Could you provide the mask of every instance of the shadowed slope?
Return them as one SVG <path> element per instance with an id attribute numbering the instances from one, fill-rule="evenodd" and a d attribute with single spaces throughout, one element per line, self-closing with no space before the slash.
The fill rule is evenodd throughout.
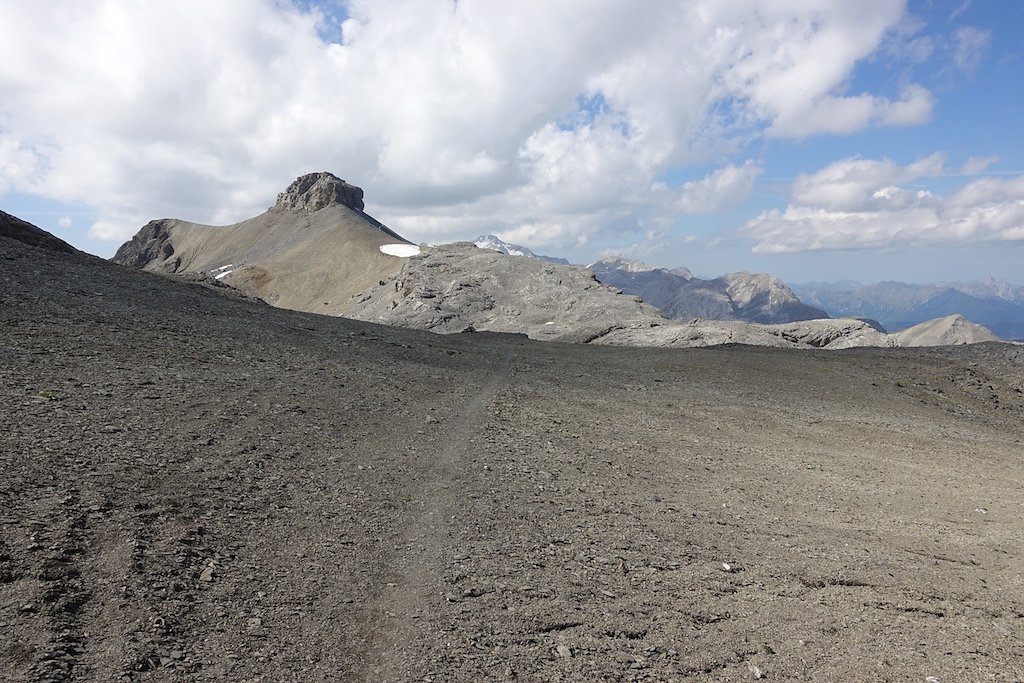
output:
<path id="1" fill-rule="evenodd" d="M 59 238 L 21 219 L 0 210 L 0 237 L 4 237 L 19 241 L 29 245 L 41 247 L 65 253 L 77 253 L 76 249 Z"/>

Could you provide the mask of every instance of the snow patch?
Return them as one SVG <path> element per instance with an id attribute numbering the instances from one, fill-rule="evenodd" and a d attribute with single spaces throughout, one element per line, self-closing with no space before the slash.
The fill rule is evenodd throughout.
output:
<path id="1" fill-rule="evenodd" d="M 230 274 L 235 268 L 234 264 L 227 264 L 217 268 L 210 271 L 210 273 L 216 280 L 220 280 Z"/>
<path id="2" fill-rule="evenodd" d="M 406 258 L 417 255 L 421 253 L 419 246 L 410 244 L 387 244 L 379 246 L 379 250 L 384 254 L 399 257 Z"/>
<path id="3" fill-rule="evenodd" d="M 493 235 L 482 235 L 474 240 L 475 247 L 495 251 L 508 255 L 519 256 L 546 261 L 554 263 L 569 264 L 567 259 L 545 256 L 536 254 L 527 248 L 522 246 L 508 243 Z"/>

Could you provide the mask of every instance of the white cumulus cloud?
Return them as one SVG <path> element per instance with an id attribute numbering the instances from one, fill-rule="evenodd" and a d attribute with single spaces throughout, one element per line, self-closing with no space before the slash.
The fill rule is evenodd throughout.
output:
<path id="1" fill-rule="evenodd" d="M 791 202 L 784 210 L 767 210 L 743 226 L 742 234 L 755 240 L 754 252 L 781 253 L 814 250 L 873 248 L 964 242 L 1024 240 L 1024 176 L 1001 178 L 988 177 L 969 182 L 944 197 L 912 186 L 910 181 L 943 173 L 942 155 L 934 154 L 902 167 L 889 160 L 848 159 L 834 163 L 816 173 L 798 177 L 793 184 Z"/>
<path id="2" fill-rule="evenodd" d="M 717 170 L 700 180 L 686 182 L 681 186 L 676 206 L 681 214 L 708 214 L 742 202 L 750 195 L 757 178 L 764 170 L 749 159 L 741 166 L 730 165 Z"/>
<path id="3" fill-rule="evenodd" d="M 757 167 L 731 166 L 687 189 L 666 192 L 661 179 L 670 173 L 730 156 L 752 139 L 852 133 L 869 126 L 908 125 L 927 120 L 933 105 L 930 91 L 912 82 L 896 93 L 850 91 L 855 67 L 890 38 L 905 16 L 905 0 L 821 0 L 814 2 L 610 0 L 525 0 L 512 4 L 480 0 L 350 0 L 338 43 L 323 38 L 340 34 L 324 14 L 281 0 L 151 0 L 51 0 L 45 3 L 0 3 L 0 192 L 15 190 L 92 207 L 99 214 L 92 235 L 122 241 L 152 217 L 174 216 L 205 222 L 231 222 L 261 211 L 297 174 L 328 169 L 365 188 L 370 210 L 415 241 L 493 233 L 543 246 L 568 246 L 622 231 L 640 231 L 675 214 L 720 209 L 748 192 Z"/>

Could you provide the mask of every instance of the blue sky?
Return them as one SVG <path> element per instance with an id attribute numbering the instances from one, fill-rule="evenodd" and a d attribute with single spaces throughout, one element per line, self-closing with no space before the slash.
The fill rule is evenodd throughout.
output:
<path id="1" fill-rule="evenodd" d="M 983 1 L 823 0 L 816 2 L 605 0 L 507 3 L 439 0 L 243 0 L 124 3 L 117 0 L 58 0 L 0 5 L 0 208 L 39 225 L 88 251 L 105 256 L 152 218 L 174 217 L 214 224 L 232 223 L 265 210 L 292 178 L 312 170 L 329 170 L 364 188 L 369 211 L 411 240 L 440 243 L 487 233 L 583 264 L 613 253 L 710 275 L 739 270 L 767 271 L 789 280 L 946 281 L 996 276 L 1024 285 L 1024 167 L 1020 115 L 1024 108 L 1024 3 Z"/>

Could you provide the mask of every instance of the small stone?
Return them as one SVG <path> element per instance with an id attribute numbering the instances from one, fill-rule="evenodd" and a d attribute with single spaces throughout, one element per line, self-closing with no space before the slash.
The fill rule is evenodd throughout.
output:
<path id="1" fill-rule="evenodd" d="M 32 613 L 36 611 L 36 605 L 29 603 L 22 605 L 21 612 Z"/>
<path id="2" fill-rule="evenodd" d="M 199 579 L 204 582 L 212 582 L 214 575 L 214 567 L 211 565 L 205 568 L 201 573 Z"/>
<path id="3" fill-rule="evenodd" d="M 255 630 L 261 628 L 263 624 L 262 619 L 257 617 L 247 619 L 247 627 L 251 630 Z"/>
<path id="4" fill-rule="evenodd" d="M 567 646 L 563 644 L 559 644 L 556 648 L 558 655 L 564 658 L 572 658 L 573 654 L 571 649 Z"/>
<path id="5" fill-rule="evenodd" d="M 170 658 L 173 660 L 180 660 L 184 658 L 184 653 L 180 650 L 172 650 L 170 653 Z"/>

